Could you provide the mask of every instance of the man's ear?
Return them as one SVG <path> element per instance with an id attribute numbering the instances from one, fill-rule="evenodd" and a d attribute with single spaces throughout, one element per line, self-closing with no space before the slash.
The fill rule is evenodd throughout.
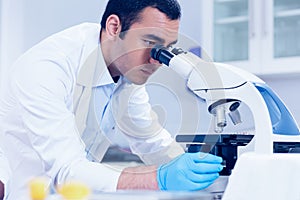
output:
<path id="1" fill-rule="evenodd" d="M 121 31 L 121 24 L 120 20 L 118 16 L 114 14 L 113 14 L 109 16 L 106 21 L 106 30 L 107 36 L 111 39 L 115 39 L 116 37 L 117 35 L 118 37 Z"/>

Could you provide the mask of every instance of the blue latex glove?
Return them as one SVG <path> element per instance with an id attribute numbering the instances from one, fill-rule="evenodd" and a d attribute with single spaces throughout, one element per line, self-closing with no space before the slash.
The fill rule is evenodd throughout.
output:
<path id="1" fill-rule="evenodd" d="M 161 190 L 180 190 L 191 191 L 204 189 L 214 182 L 219 176 L 219 172 L 224 168 L 221 164 L 222 158 L 214 155 L 205 153 L 198 152 L 196 153 L 186 153 L 176 158 L 170 162 L 166 164 L 159 167 L 157 171 L 157 177 L 158 185 Z"/>

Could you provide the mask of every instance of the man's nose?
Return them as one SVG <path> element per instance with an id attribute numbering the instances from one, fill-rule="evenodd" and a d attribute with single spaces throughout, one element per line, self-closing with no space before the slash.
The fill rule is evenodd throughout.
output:
<path id="1" fill-rule="evenodd" d="M 151 57 L 150 56 L 149 63 L 151 64 L 160 65 L 163 63 L 160 63 L 160 62 L 156 60 Z"/>

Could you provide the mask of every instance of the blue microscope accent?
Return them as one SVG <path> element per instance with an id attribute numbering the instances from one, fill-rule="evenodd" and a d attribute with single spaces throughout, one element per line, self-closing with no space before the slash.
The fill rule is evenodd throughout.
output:
<path id="1" fill-rule="evenodd" d="M 287 135 L 300 135 L 299 129 L 297 124 L 295 120 L 290 112 L 275 92 L 266 84 L 257 83 L 253 83 L 255 87 L 256 87 L 263 97 L 268 108 L 271 120 L 274 134 Z"/>

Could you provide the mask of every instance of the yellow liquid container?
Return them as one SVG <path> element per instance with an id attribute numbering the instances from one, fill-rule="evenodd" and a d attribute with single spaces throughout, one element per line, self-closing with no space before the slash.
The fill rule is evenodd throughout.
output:
<path id="1" fill-rule="evenodd" d="M 29 182 L 29 186 L 30 194 L 32 200 L 45 200 L 47 198 L 49 191 L 48 185 L 46 180 L 43 178 L 35 178 Z"/>
<path id="2" fill-rule="evenodd" d="M 71 182 L 63 185 L 58 189 L 58 193 L 62 196 L 64 200 L 87 200 L 88 197 L 90 193 L 90 189 L 85 185 L 81 183 L 75 182 Z"/>

